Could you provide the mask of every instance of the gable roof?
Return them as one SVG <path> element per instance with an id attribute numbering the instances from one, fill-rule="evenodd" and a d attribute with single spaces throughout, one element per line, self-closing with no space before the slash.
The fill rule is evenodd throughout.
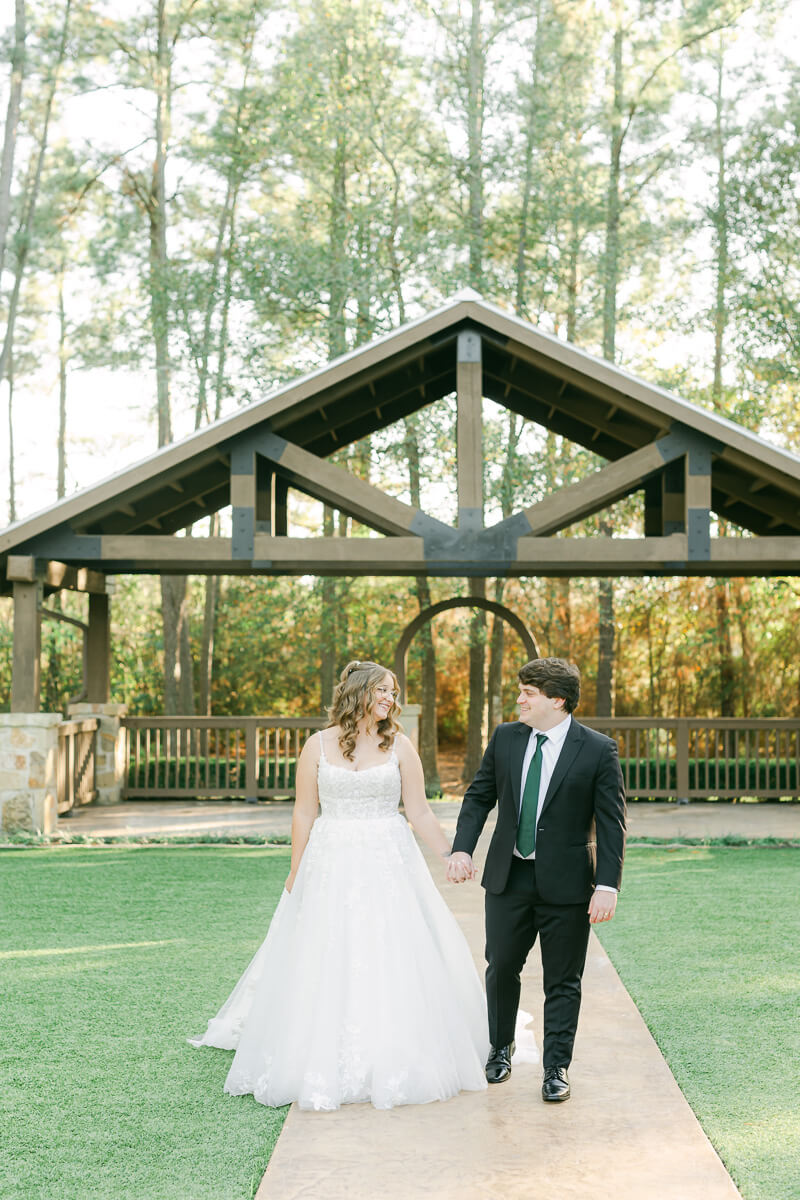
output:
<path id="1" fill-rule="evenodd" d="M 483 395 L 614 462 L 679 428 L 712 441 L 712 508 L 753 533 L 780 535 L 800 534 L 800 457 L 773 445 L 730 420 L 710 412 L 551 335 L 469 292 L 458 294 L 433 311 L 271 392 L 266 396 L 100 482 L 0 531 L 0 565 L 9 553 L 24 554 L 32 540 L 58 528 L 80 534 L 171 533 L 231 503 L 231 451 L 241 437 L 265 430 L 321 458 L 456 391 L 456 340 L 461 332 L 476 331 L 482 340 Z"/>

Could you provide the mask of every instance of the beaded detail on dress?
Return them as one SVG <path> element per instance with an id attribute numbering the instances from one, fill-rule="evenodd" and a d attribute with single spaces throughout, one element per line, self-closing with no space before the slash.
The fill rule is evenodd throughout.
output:
<path id="1" fill-rule="evenodd" d="M 323 743 L 320 736 L 320 758 L 318 771 L 319 793 L 322 818 L 339 819 L 363 819 L 397 816 L 401 794 L 401 779 L 397 757 L 393 748 L 388 755 L 386 762 L 361 770 L 353 770 L 332 764 L 325 755 Z"/>

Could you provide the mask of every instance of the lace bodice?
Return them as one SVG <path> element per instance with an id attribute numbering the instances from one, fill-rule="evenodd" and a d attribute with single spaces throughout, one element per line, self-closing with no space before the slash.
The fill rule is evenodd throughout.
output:
<path id="1" fill-rule="evenodd" d="M 321 750 L 318 772 L 318 788 L 322 817 L 338 819 L 359 819 L 389 817 L 397 816 L 401 793 L 401 778 L 396 753 L 392 750 L 386 763 L 356 771 L 331 764 L 327 759 L 320 739 Z"/>

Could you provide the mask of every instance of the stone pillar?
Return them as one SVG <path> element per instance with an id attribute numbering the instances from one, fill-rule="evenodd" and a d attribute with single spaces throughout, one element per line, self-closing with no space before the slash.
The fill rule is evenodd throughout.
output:
<path id="1" fill-rule="evenodd" d="M 97 793 L 96 804 L 108 805 L 121 802 L 127 764 L 127 748 L 126 731 L 121 726 L 121 720 L 127 712 L 127 706 L 123 704 L 84 701 L 72 703 L 69 707 L 69 716 L 73 719 L 96 717 L 100 720 L 96 738 L 96 760 L 95 783 Z"/>
<path id="2" fill-rule="evenodd" d="M 405 704 L 400 715 L 399 722 L 404 732 L 409 738 L 416 749 L 419 750 L 419 719 L 421 711 L 421 705 L 417 704 Z"/>
<path id="3" fill-rule="evenodd" d="M 0 836 L 16 830 L 49 834 L 55 829 L 57 818 L 56 772 L 58 747 L 58 727 L 63 719 L 60 713 L 0 713 Z"/>

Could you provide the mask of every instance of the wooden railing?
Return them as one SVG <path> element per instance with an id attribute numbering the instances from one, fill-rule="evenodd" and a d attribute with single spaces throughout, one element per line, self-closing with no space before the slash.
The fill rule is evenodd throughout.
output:
<path id="1" fill-rule="evenodd" d="M 128 743 L 125 797 L 157 798 L 214 797 L 257 799 L 294 796 L 296 761 L 308 735 L 327 724 L 324 718 L 207 717 L 123 718 Z"/>
<path id="2" fill-rule="evenodd" d="M 56 773 L 56 789 L 58 812 L 62 816 L 81 804 L 87 804 L 95 799 L 96 739 L 99 721 L 96 717 L 62 722 L 58 727 L 58 749 Z"/>
<path id="3" fill-rule="evenodd" d="M 617 739 L 628 798 L 654 799 L 759 798 L 800 797 L 800 720 L 774 719 L 642 718 L 584 718 L 584 723 Z M 150 717 L 123 719 L 129 750 L 124 796 L 147 798 L 293 798 L 296 761 L 308 735 L 325 725 L 325 718 L 211 717 Z"/>
<path id="4" fill-rule="evenodd" d="M 631 798 L 689 799 L 754 797 L 759 799 L 800 797 L 800 719 L 666 718 L 587 718 L 584 723 L 617 739 L 627 794 Z"/>

